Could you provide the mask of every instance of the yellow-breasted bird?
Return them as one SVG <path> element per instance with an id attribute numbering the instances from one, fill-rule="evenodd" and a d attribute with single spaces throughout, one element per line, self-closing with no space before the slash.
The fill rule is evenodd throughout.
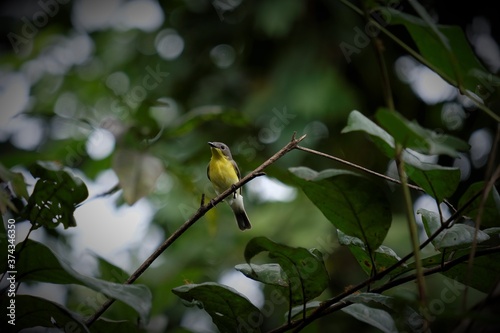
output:
<path id="1" fill-rule="evenodd" d="M 229 148 L 226 144 L 219 142 L 207 142 L 211 148 L 211 159 L 207 167 L 207 175 L 213 186 L 217 195 L 223 192 L 239 181 L 241 177 L 240 172 L 236 163 L 233 159 Z M 241 187 L 239 189 L 225 199 L 233 211 L 239 227 L 242 230 L 251 229 L 251 224 L 245 211 Z"/>

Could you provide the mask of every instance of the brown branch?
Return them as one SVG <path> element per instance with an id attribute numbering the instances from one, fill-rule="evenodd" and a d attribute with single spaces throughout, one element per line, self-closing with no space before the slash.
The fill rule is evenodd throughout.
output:
<path id="1" fill-rule="evenodd" d="M 205 205 L 201 205 L 196 212 L 163 242 L 123 284 L 131 284 L 138 279 L 155 260 L 176 240 L 196 222 L 208 212 L 212 208 L 223 200 L 237 189 L 256 177 L 264 175 L 263 170 L 280 158 L 292 150 L 297 148 L 298 143 L 302 141 L 307 136 L 304 135 L 297 139 L 295 137 L 295 133 L 294 133 L 290 142 L 275 154 L 250 173 L 244 177 L 231 188 L 228 189 L 222 193 Z M 85 321 L 85 325 L 90 326 L 114 303 L 115 299 L 108 299 L 94 314 Z"/>
<path id="2" fill-rule="evenodd" d="M 401 181 L 396 179 L 374 171 L 351 162 L 342 159 L 325 153 L 301 146 L 297 146 L 297 149 L 327 158 L 364 172 L 394 183 L 401 185 Z M 424 189 L 416 185 L 408 184 L 408 187 L 420 191 L 425 192 Z"/>

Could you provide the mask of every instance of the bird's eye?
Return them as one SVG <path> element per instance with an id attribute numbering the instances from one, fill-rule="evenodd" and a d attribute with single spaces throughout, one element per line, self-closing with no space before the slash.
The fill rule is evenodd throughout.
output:
<path id="1" fill-rule="evenodd" d="M 225 146 L 221 146 L 221 149 L 224 150 L 227 148 Z"/>

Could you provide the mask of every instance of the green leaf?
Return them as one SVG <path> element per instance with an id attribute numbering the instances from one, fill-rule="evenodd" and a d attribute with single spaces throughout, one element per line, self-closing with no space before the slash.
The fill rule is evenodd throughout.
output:
<path id="1" fill-rule="evenodd" d="M 392 215 L 390 211 L 390 204 L 380 187 L 369 180 L 354 173 L 348 171 L 331 169 L 320 172 L 304 167 L 298 167 L 288 169 L 295 177 L 296 182 L 308 197 L 334 226 L 346 234 L 360 239 L 368 246 L 369 251 L 373 251 L 381 245 L 391 225 Z"/>
<path id="2" fill-rule="evenodd" d="M 72 175 L 70 169 L 62 168 L 55 163 L 45 162 L 36 162 L 29 170 L 33 177 L 39 178 L 37 182 L 23 214 L 23 218 L 30 220 L 34 227 L 38 228 L 42 226 L 49 228 L 54 228 L 61 224 L 66 228 L 76 226 L 76 222 L 73 215 L 74 211 L 79 203 L 83 202 L 88 196 L 88 191 L 86 186 L 81 179 Z"/>
<path id="3" fill-rule="evenodd" d="M 491 88 L 490 85 L 498 83 L 498 78 L 489 76 L 488 72 L 475 55 L 462 29 L 457 26 L 431 25 L 416 17 L 401 12 L 391 8 L 387 8 L 391 16 L 390 24 L 403 24 L 406 28 L 415 42 L 421 55 L 431 64 L 446 76 L 454 86 L 459 86 L 459 83 L 468 90 L 480 95 L 480 89 Z M 436 34 L 436 29 L 440 33 Z M 453 53 L 448 51 L 453 49 Z"/>
<path id="4" fill-rule="evenodd" d="M 0 163 L 0 181 L 10 182 L 14 193 L 18 197 L 24 198 L 24 199 L 28 200 L 29 196 L 27 189 L 27 186 L 21 173 L 12 172 L 6 168 Z"/>
<path id="5" fill-rule="evenodd" d="M 367 252 L 365 244 L 358 238 L 346 235 L 342 231 L 338 230 L 338 239 L 340 244 L 347 246 L 358 262 L 363 270 L 369 275 L 372 274 L 372 264 L 369 252 Z M 392 249 L 381 244 L 374 252 L 373 258 L 378 272 L 381 272 L 388 268 L 397 262 L 401 260 Z M 405 263 L 392 272 L 391 275 L 396 274 L 405 269 L 406 265 Z"/>
<path id="6" fill-rule="evenodd" d="M 446 276 L 456 281 L 453 285 L 453 288 L 459 292 L 463 291 L 465 287 L 458 284 L 458 282 L 468 285 L 478 290 L 488 294 L 497 285 L 500 274 L 500 265 L 498 265 L 500 258 L 500 254 L 495 253 L 486 256 L 482 256 L 474 258 L 472 271 L 470 271 L 468 262 L 464 262 L 454 266 L 442 273 Z"/>
<path id="7" fill-rule="evenodd" d="M 434 164 L 424 163 L 408 151 L 404 150 L 402 155 L 407 176 L 419 186 L 423 188 L 427 193 L 435 198 L 440 202 L 445 198 L 450 197 L 455 191 L 458 186 L 460 179 L 460 172 L 458 168 L 445 167 Z M 394 138 L 383 129 L 373 122 L 357 111 L 352 111 L 348 119 L 348 125 L 341 131 L 344 133 L 354 131 L 362 131 L 368 134 L 383 153 L 390 158 L 394 158 L 395 150 Z"/>
<path id="8" fill-rule="evenodd" d="M 58 284 L 76 284 L 81 285 L 102 293 L 108 297 L 116 299 L 125 303 L 137 311 L 141 317 L 141 321 L 146 323 L 150 312 L 152 295 L 148 288 L 143 285 L 126 285 L 118 283 L 114 283 L 83 275 L 74 270 L 68 263 L 45 245 L 29 239 L 22 249 L 23 243 L 18 243 L 16 251 L 18 255 L 16 266 L 17 272 L 16 281 L 37 281 Z M 7 257 L 0 257 L 0 267 L 6 267 L 7 263 Z"/>
<path id="9" fill-rule="evenodd" d="M 436 250 L 441 251 L 441 252 L 446 249 L 456 249 L 470 246 L 473 242 L 475 234 L 475 228 L 464 224 L 455 223 L 452 227 L 442 230 L 432 242 Z M 441 227 L 441 223 L 439 215 L 437 213 L 423 209 L 419 209 L 417 213 L 422 215 L 422 219 L 427 236 L 431 235 Z M 490 238 L 487 234 L 480 230 L 478 230 L 477 237 L 477 243 L 485 241 Z"/>
<path id="10" fill-rule="evenodd" d="M 490 237 L 496 235 L 500 234 L 500 227 L 491 227 L 493 228 L 488 228 L 483 230 L 481 230 L 490 236 Z"/>
<path id="11" fill-rule="evenodd" d="M 434 164 L 425 163 L 421 162 L 418 158 L 405 151 L 403 154 L 404 165 L 407 176 L 430 195 L 440 202 L 453 195 L 457 188 L 460 181 L 460 171 L 458 168 L 450 167 L 446 167 Z"/>
<path id="12" fill-rule="evenodd" d="M 138 325 L 131 322 L 132 321 L 120 320 L 111 320 L 101 317 L 95 322 L 91 325 L 90 330 L 91 333 L 107 333 L 111 332 L 130 333 L 148 333 L 143 329 L 141 329 Z"/>
<path id="13" fill-rule="evenodd" d="M 483 210 L 481 221 L 481 225 L 487 227 L 496 227 L 500 226 L 500 196 L 495 186 L 492 189 L 488 195 Z M 459 199 L 458 207 L 461 208 L 476 194 L 483 190 L 485 183 L 482 181 L 472 184 Z M 464 209 L 463 214 L 474 220 L 478 219 L 477 218 L 481 201 L 481 194 L 468 206 Z"/>
<path id="14" fill-rule="evenodd" d="M 416 124 L 410 122 L 397 112 L 383 108 L 379 108 L 376 113 L 375 116 L 380 125 L 395 139 L 395 141 L 401 144 L 406 148 L 410 148 L 420 152 L 427 153 L 430 148 L 429 144 L 421 133 L 414 128 Z"/>
<path id="15" fill-rule="evenodd" d="M 417 332 L 422 329 L 423 318 L 414 310 L 410 306 L 403 304 L 398 300 L 392 297 L 374 293 L 364 292 L 357 294 L 351 294 L 342 300 L 345 301 L 354 303 L 363 304 L 368 307 L 370 305 L 377 307 L 381 306 L 389 311 L 391 316 L 391 319 L 383 325 L 387 329 L 392 328 L 392 322 L 398 327 L 396 331 L 401 332 L 409 331 L 413 332 Z M 386 318 L 384 313 L 381 319 Z M 395 322 L 392 318 L 396 318 Z"/>
<path id="16" fill-rule="evenodd" d="M 164 171 L 163 164 L 161 160 L 145 152 L 126 149 L 118 149 L 114 154 L 112 164 L 112 168 L 118 176 L 120 185 L 123 190 L 123 195 L 124 199 L 130 206 L 143 197 L 151 193 L 155 186 L 158 178 Z"/>
<path id="17" fill-rule="evenodd" d="M 398 332 L 394 321 L 390 314 L 386 311 L 380 309 L 372 308 L 360 303 L 355 303 L 341 309 L 344 312 L 359 320 L 379 329 L 383 332 L 390 333 L 394 333 Z"/>
<path id="18" fill-rule="evenodd" d="M 118 283 L 124 283 L 128 278 L 130 274 L 125 271 L 119 267 L 116 266 L 100 256 L 94 253 L 94 256 L 98 262 L 99 274 L 100 272 L 99 278 L 103 280 L 110 281 Z"/>
<path id="19" fill-rule="evenodd" d="M 287 288 L 290 286 L 287 280 L 287 276 L 279 264 L 272 264 L 264 264 L 260 265 L 254 264 L 240 264 L 235 266 L 235 269 L 239 271 L 249 278 L 267 284 Z"/>
<path id="20" fill-rule="evenodd" d="M 423 153 L 433 155 L 438 155 L 442 154 L 454 157 L 459 157 L 459 151 L 468 151 L 470 147 L 467 143 L 455 137 L 448 135 L 428 130 L 422 127 L 417 123 L 413 121 L 409 121 L 398 113 L 384 108 L 379 108 L 375 116 L 379 122 L 395 140 L 401 144 L 406 148 L 410 148 Z"/>
<path id="21" fill-rule="evenodd" d="M 244 255 L 248 264 L 253 257 L 262 252 L 269 252 L 270 259 L 276 259 L 283 271 L 282 277 L 286 280 L 292 296 L 291 302 L 292 306 L 302 304 L 320 295 L 328 286 L 329 277 L 320 254 L 315 251 L 310 251 L 303 248 L 295 248 L 276 243 L 264 237 L 259 237 L 251 239 L 247 244 Z M 264 281 L 258 280 L 264 283 L 269 282 L 269 275 L 266 275 Z M 273 278 L 277 278 L 276 270 L 273 267 Z"/>
<path id="22" fill-rule="evenodd" d="M 190 284 L 177 287 L 171 290 L 175 295 L 188 302 L 201 307 L 211 316 L 214 323 L 218 328 L 221 333 L 231 333 L 243 331 L 248 332 L 261 332 L 260 328 L 251 325 L 256 322 L 261 322 L 260 319 L 263 316 L 259 309 L 252 304 L 249 300 L 232 288 L 215 283 L 209 282 L 199 284 Z"/>
<path id="23" fill-rule="evenodd" d="M 421 259 L 422 266 L 426 268 L 436 267 L 437 266 L 441 266 L 444 262 L 452 260 L 469 254 L 471 248 L 467 248 L 463 249 L 460 249 L 447 252 L 440 253 Z M 396 275 L 391 275 L 393 278 L 399 275 L 412 271 L 416 269 L 416 264 L 413 260 L 413 262 L 408 263 L 407 267 Z"/>
<path id="24" fill-rule="evenodd" d="M 294 319 L 298 319 L 303 317 L 304 307 L 304 306 L 300 305 L 302 306 L 297 306 L 292 308 L 291 311 L 291 318 Z M 318 301 L 314 301 L 307 303 L 305 307 L 306 311 L 306 316 L 313 312 L 315 310 L 320 306 L 322 302 Z M 288 311 L 285 315 L 285 318 L 288 319 Z"/>
<path id="25" fill-rule="evenodd" d="M 350 113 L 348 118 L 347 125 L 342 131 L 341 133 L 346 133 L 354 131 L 361 131 L 365 132 L 370 135 L 372 139 L 379 148 L 386 156 L 393 157 L 395 152 L 395 145 L 394 138 L 383 129 L 375 123 L 358 111 L 355 110 Z"/>
<path id="26" fill-rule="evenodd" d="M 0 305 L 3 310 L 7 309 L 6 316 L 4 315 L 2 326 L 5 328 L 11 326 L 9 332 L 18 332 L 24 329 L 35 327 L 57 328 L 61 329 L 65 332 L 90 332 L 83 322 L 83 318 L 78 315 L 73 313 L 63 306 L 54 302 L 39 297 L 28 295 L 18 295 L 14 298 L 6 297 L 0 297 Z M 14 317 L 9 316 L 10 310 L 7 308 L 10 306 L 15 306 Z M 8 324 L 8 321 L 14 319 L 15 326 Z M 15 303 L 10 302 L 15 301 Z"/>

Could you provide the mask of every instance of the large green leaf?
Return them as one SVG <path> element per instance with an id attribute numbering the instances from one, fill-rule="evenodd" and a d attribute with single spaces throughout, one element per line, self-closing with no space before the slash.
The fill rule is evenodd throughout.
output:
<path id="1" fill-rule="evenodd" d="M 390 203 L 378 185 L 363 177 L 348 171 L 331 169 L 318 172 L 306 167 L 297 167 L 288 169 L 294 175 L 294 179 L 308 197 L 334 226 L 346 234 L 361 239 L 368 247 L 369 251 L 373 251 L 381 245 L 390 227 L 392 218 L 390 210 Z"/>
<path id="2" fill-rule="evenodd" d="M 379 148 L 385 155 L 389 157 L 393 157 L 395 153 L 395 145 L 394 138 L 384 130 L 357 110 L 353 110 L 349 115 L 347 122 L 347 126 L 342 129 L 342 133 L 346 133 L 356 131 L 361 131 L 367 133 L 372 139 Z"/>
<path id="3" fill-rule="evenodd" d="M 445 198 L 450 197 L 455 191 L 458 186 L 460 179 L 460 172 L 458 168 L 445 167 L 438 165 L 421 162 L 419 158 L 407 150 L 404 150 L 402 156 L 404 163 L 405 171 L 408 177 L 419 186 L 423 188 L 427 193 L 435 198 L 440 202 Z M 344 133 L 354 131 L 361 131 L 369 134 L 372 139 L 383 153 L 390 158 L 394 158 L 395 150 L 394 138 L 383 129 L 366 117 L 357 111 L 352 111 L 348 120 L 348 125 L 341 131 Z"/>
<path id="4" fill-rule="evenodd" d="M 318 296 L 327 288 L 329 279 L 328 274 L 324 265 L 321 254 L 316 250 L 309 251 L 303 248 L 295 248 L 276 243 L 264 237 L 257 237 L 249 241 L 245 249 L 245 258 L 248 264 L 253 257 L 262 252 L 269 252 L 269 257 L 276 260 L 281 267 L 282 271 L 277 271 L 275 266 L 267 266 L 268 271 L 265 275 L 263 272 L 252 274 L 251 278 L 255 279 L 264 283 L 275 281 L 273 284 L 280 286 L 287 286 L 291 292 L 291 306 L 303 304 Z M 280 281 L 280 276 L 286 283 Z"/>
<path id="5" fill-rule="evenodd" d="M 4 313 L 1 326 L 5 329 L 3 332 L 18 332 L 24 329 L 35 327 L 58 328 L 65 332 L 89 332 L 81 317 L 73 313 L 63 306 L 54 302 L 39 297 L 28 295 L 17 295 L 13 298 L 3 296 L 0 299 L 0 305 Z M 9 306 L 14 308 L 14 314 L 11 318 L 9 315 L 10 311 Z M 14 320 L 15 325 L 12 325 L 7 321 Z M 11 303 L 13 301 L 16 303 Z"/>
<path id="6" fill-rule="evenodd" d="M 74 270 L 68 263 L 45 245 L 32 240 L 28 239 L 21 252 L 22 243 L 18 243 L 16 251 L 18 255 L 16 266 L 17 272 L 16 281 L 35 281 L 59 284 L 76 284 L 88 287 L 105 295 L 123 302 L 135 309 L 140 316 L 143 323 L 147 322 L 151 306 L 152 295 L 148 288 L 143 285 L 126 285 L 119 283 L 115 283 L 106 281 L 83 275 Z M 0 259 L 0 267 L 4 268 L 7 264 L 7 257 L 3 255 Z"/>
<path id="7" fill-rule="evenodd" d="M 120 186 L 123 190 L 123 198 L 130 206 L 143 197 L 149 194 L 155 187 L 158 177 L 163 173 L 164 169 L 162 161 L 146 152 L 126 149 L 118 149 L 115 153 L 113 157 L 112 167 L 119 179 Z"/>
<path id="8" fill-rule="evenodd" d="M 249 300 L 232 288 L 212 282 L 208 282 L 200 284 L 190 284 L 177 287 L 171 291 L 184 300 L 202 308 L 211 316 L 214 323 L 218 328 L 221 333 L 248 332 L 260 332 L 260 323 L 257 327 L 253 324 L 262 322 L 262 313 Z"/>
<path id="9" fill-rule="evenodd" d="M 488 227 L 493 227 L 500 226 L 500 196 L 496 188 L 494 186 L 488 195 L 484 207 L 480 225 Z M 468 186 L 469 187 L 461 197 L 457 207 L 462 208 L 476 194 L 483 190 L 485 183 L 481 181 Z M 474 220 L 478 219 L 477 218 L 481 201 L 481 196 L 478 196 L 473 202 L 464 209 L 463 214 Z"/>
<path id="10" fill-rule="evenodd" d="M 235 266 L 235 269 L 239 271 L 248 277 L 254 280 L 258 281 L 262 283 L 276 286 L 285 288 L 289 288 L 289 281 L 287 280 L 287 276 L 279 264 L 270 263 L 272 264 L 240 264 Z"/>
<path id="11" fill-rule="evenodd" d="M 87 187 L 80 178 L 74 176 L 69 169 L 65 169 L 54 163 L 46 162 L 39 162 L 30 167 L 30 171 L 34 178 L 39 178 L 25 208 L 23 214 L 23 218 L 30 220 L 34 227 L 38 228 L 42 226 L 49 228 L 55 228 L 58 224 L 63 224 L 64 228 L 77 226 L 73 214 L 77 205 L 87 198 L 88 194 Z"/>
<path id="12" fill-rule="evenodd" d="M 475 235 L 475 228 L 464 224 L 455 223 L 449 228 L 447 228 L 442 231 L 432 240 L 432 244 L 434 245 L 435 249 L 441 251 L 461 248 L 470 246 L 473 242 Z M 435 232 L 441 227 L 441 223 L 439 214 L 434 212 L 423 209 L 419 209 L 417 213 L 422 215 L 422 222 L 423 220 L 425 230 L 428 236 L 432 235 Z M 477 243 L 485 241 L 490 238 L 486 233 L 481 230 L 478 230 L 477 235 Z"/>
<path id="13" fill-rule="evenodd" d="M 379 108 L 375 116 L 378 121 L 396 141 L 401 144 L 406 148 L 410 148 L 422 153 L 433 155 L 444 154 L 453 157 L 458 157 L 460 151 L 468 151 L 470 147 L 467 143 L 455 137 L 448 135 L 428 130 L 422 127 L 417 123 L 413 121 L 409 121 L 398 113 L 384 108 Z"/>
<path id="14" fill-rule="evenodd" d="M 342 231 L 338 230 L 338 239 L 340 244 L 347 246 L 358 262 L 363 270 L 369 275 L 373 273 L 371 258 L 369 253 L 367 252 L 365 244 L 358 238 L 346 235 Z M 381 244 L 373 253 L 373 259 L 377 268 L 377 272 L 381 272 L 401 260 L 392 249 Z M 406 264 L 403 264 L 395 270 L 390 274 L 397 274 L 406 268 Z"/>
<path id="15" fill-rule="evenodd" d="M 366 307 L 359 307 L 345 311 L 362 321 L 366 322 L 385 331 L 392 331 L 395 325 L 398 332 L 405 331 L 417 332 L 421 330 L 424 320 L 417 312 L 407 305 L 392 297 L 374 293 L 365 292 L 357 294 L 352 294 L 343 299 L 353 303 L 364 305 Z M 384 309 L 386 313 L 373 311 L 375 307 Z M 371 316 L 378 318 L 379 324 L 373 324 L 373 318 L 368 318 Z M 359 313 L 364 310 L 368 313 Z"/>
<path id="16" fill-rule="evenodd" d="M 388 333 L 394 333 L 398 332 L 395 322 L 391 315 L 386 311 L 381 309 L 373 308 L 361 303 L 355 303 L 341 309 L 342 311 L 359 320 L 379 329 L 383 332 Z"/>
<path id="17" fill-rule="evenodd" d="M 470 286 L 487 294 L 498 284 L 498 279 L 500 275 L 500 265 L 498 264 L 500 260 L 500 254 L 495 253 L 490 255 L 474 258 L 472 271 L 470 271 L 468 262 L 464 262 L 454 266 L 443 272 L 444 275 L 456 281 Z M 454 287 L 459 291 L 463 290 L 458 283 L 454 283 Z"/>
<path id="18" fill-rule="evenodd" d="M 480 87 L 490 89 L 489 85 L 498 83 L 498 78 L 493 77 L 494 82 L 487 83 L 491 78 L 487 81 L 486 79 L 488 72 L 475 55 L 462 29 L 457 26 L 432 25 L 414 16 L 406 14 L 394 9 L 389 9 L 391 17 L 390 24 L 403 24 L 406 28 L 415 42 L 421 55 L 431 64 L 441 72 L 449 79 L 451 84 L 458 86 L 460 82 L 462 86 L 478 95 Z"/>
<path id="19" fill-rule="evenodd" d="M 440 202 L 454 194 L 459 184 L 461 174 L 459 168 L 450 167 L 446 167 L 438 165 L 421 162 L 418 158 L 410 153 L 405 151 L 403 154 L 404 165 L 407 176 L 430 195 Z"/>

